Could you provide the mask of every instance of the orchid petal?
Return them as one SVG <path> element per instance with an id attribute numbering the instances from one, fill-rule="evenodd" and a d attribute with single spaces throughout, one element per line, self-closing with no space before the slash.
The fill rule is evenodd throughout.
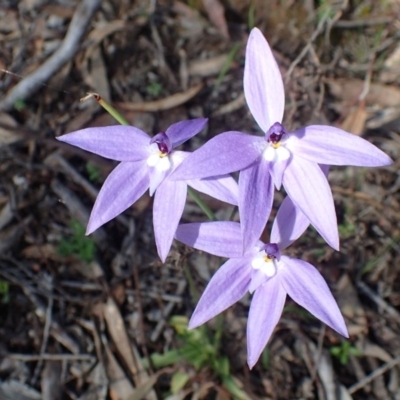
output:
<path id="1" fill-rule="evenodd" d="M 251 281 L 248 290 L 251 294 L 255 292 L 255 291 L 267 281 L 272 278 L 268 276 L 260 269 L 255 269 L 254 266 L 254 261 L 259 262 L 265 262 L 263 258 L 262 257 L 260 261 L 256 259 L 255 261 L 253 258 L 252 265 L 253 268 L 252 271 Z"/>
<path id="2" fill-rule="evenodd" d="M 332 165 L 349 165 L 371 167 L 391 165 L 394 162 L 383 152 L 375 146 L 362 138 L 335 127 L 318 125 L 314 125 L 300 129 L 290 134 L 285 143 L 287 148 L 293 153 L 301 157 L 314 162 Z"/>
<path id="3" fill-rule="evenodd" d="M 252 249 L 261 235 L 267 223 L 272 207 L 274 191 L 273 183 L 269 171 L 269 163 L 262 159 L 248 168 L 241 171 L 239 177 L 239 210 L 241 221 L 241 226 L 243 234 L 243 246 L 244 250 Z"/>
<path id="4" fill-rule="evenodd" d="M 277 190 L 280 190 L 281 188 L 283 177 L 284 172 L 290 160 L 288 157 L 287 159 L 283 160 L 275 161 L 277 162 L 270 163 L 270 172 L 274 183 Z"/>
<path id="5" fill-rule="evenodd" d="M 151 139 L 146 133 L 137 128 L 130 126 L 124 126 L 118 125 L 105 127 L 87 128 L 57 137 L 58 140 L 78 147 L 82 149 L 99 155 L 103 157 L 119 161 L 139 161 L 148 157 L 148 147 Z"/>
<path id="6" fill-rule="evenodd" d="M 207 118 L 199 118 L 191 120 L 181 121 L 170 126 L 165 132 L 172 142 L 172 146 L 174 149 L 191 138 L 201 131 L 206 125 L 208 120 Z"/>
<path id="7" fill-rule="evenodd" d="M 282 202 L 278 210 L 272 227 L 270 239 L 271 243 L 279 243 L 279 250 L 283 250 L 299 238 L 304 232 L 310 224 L 309 220 L 293 202 L 289 196 L 286 196 Z M 319 165 L 326 178 L 329 172 L 329 166 L 325 165 Z"/>
<path id="8" fill-rule="evenodd" d="M 158 253 L 162 261 L 165 262 L 170 249 L 177 228 L 185 206 L 187 193 L 187 185 L 183 182 L 173 182 L 165 179 L 158 188 L 155 193 L 153 208 L 153 222 L 155 237 Z"/>
<path id="9" fill-rule="evenodd" d="M 157 163 L 153 167 L 149 162 L 150 160 L 153 161 L 153 154 L 147 161 L 149 168 L 149 175 L 150 183 L 149 188 L 150 196 L 152 196 L 159 186 L 170 172 L 171 170 L 171 163 L 168 156 L 159 159 Z"/>
<path id="10" fill-rule="evenodd" d="M 198 179 L 219 176 L 223 175 L 246 168 L 260 156 L 265 146 L 265 142 L 263 138 L 253 136 L 239 132 L 230 131 L 220 134 L 214 137 L 184 160 L 180 166 L 171 175 L 171 179 L 176 180 L 181 180 Z"/>
<path id="11" fill-rule="evenodd" d="M 182 151 L 178 150 L 174 150 L 169 154 L 169 158 L 170 160 L 172 165 L 171 167 L 171 171 L 174 171 L 186 158 L 192 154 L 191 152 Z"/>
<path id="12" fill-rule="evenodd" d="M 337 250 L 339 249 L 339 240 L 336 216 L 332 194 L 327 180 L 323 172 L 319 166 L 314 163 L 307 160 L 293 156 L 285 171 L 283 178 L 283 184 L 287 193 L 296 206 L 299 207 L 302 212 L 330 246 Z"/>
<path id="13" fill-rule="evenodd" d="M 240 258 L 238 259 L 231 259 L 226 262 L 219 268 L 210 281 L 201 297 L 189 322 L 189 329 L 193 329 L 206 322 L 232 305 L 241 299 L 246 293 L 249 285 L 251 273 L 251 266 L 248 258 Z"/>
<path id="14" fill-rule="evenodd" d="M 264 151 L 263 152 L 263 158 L 267 161 L 271 162 L 276 160 L 277 155 L 275 149 L 271 146 L 268 145 Z"/>
<path id="15" fill-rule="evenodd" d="M 218 177 L 201 179 L 202 180 L 193 180 L 185 181 L 188 185 L 200 192 L 208 194 L 210 196 L 229 204 L 238 205 L 239 191 L 238 184 L 232 177 L 228 175 Z"/>
<path id="16" fill-rule="evenodd" d="M 235 222 L 221 221 L 215 222 L 191 223 L 179 225 L 176 231 L 175 238 L 181 242 L 196 249 L 205 251 L 211 254 L 223 257 L 232 258 L 240 258 L 242 255 L 242 237 L 239 223 Z"/>
<path id="17" fill-rule="evenodd" d="M 265 134 L 275 122 L 281 122 L 283 115 L 285 103 L 285 98 L 283 82 L 277 63 L 267 42 L 260 30 L 255 27 L 251 32 L 247 43 L 244 74 L 244 92 L 247 104 L 253 116 Z"/>
<path id="18" fill-rule="evenodd" d="M 276 215 L 272 228 L 270 241 L 273 243 L 278 243 L 281 250 L 287 247 L 299 238 L 304 232 L 310 224 L 309 220 L 293 202 L 290 197 L 287 196 L 281 204 Z"/>
<path id="19" fill-rule="evenodd" d="M 286 298 L 286 293 L 281 284 L 277 276 L 269 280 L 255 291 L 250 307 L 247 326 L 247 353 L 248 351 L 247 361 L 250 369 L 254 366 L 259 358 L 280 318 L 282 313 Z"/>
<path id="20" fill-rule="evenodd" d="M 338 306 L 323 277 L 314 266 L 304 261 L 292 258 L 282 255 L 280 264 L 284 266 L 279 271 L 279 276 L 283 286 L 291 298 L 297 303 L 309 311 L 309 312 L 343 336 L 348 337 L 348 333 L 345 322 Z"/>
<path id="21" fill-rule="evenodd" d="M 104 224 L 123 212 L 139 199 L 149 187 L 148 168 L 145 161 L 139 161 L 137 162 L 121 162 L 110 174 L 105 181 L 98 195 L 92 211 L 90 217 L 86 233 L 88 235 Z"/>

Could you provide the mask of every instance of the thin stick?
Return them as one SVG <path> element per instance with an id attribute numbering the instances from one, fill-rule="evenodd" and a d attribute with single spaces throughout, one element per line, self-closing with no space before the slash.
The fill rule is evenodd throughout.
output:
<path id="1" fill-rule="evenodd" d="M 384 311 L 398 322 L 400 322 L 400 313 L 377 294 L 372 290 L 366 284 L 361 281 L 357 281 L 357 287 L 373 301 Z"/>
<path id="2" fill-rule="evenodd" d="M 7 358 L 27 362 L 34 362 L 43 360 L 48 361 L 60 361 L 58 360 L 65 361 L 94 361 L 95 359 L 94 355 L 84 354 L 52 354 L 44 353 L 37 355 L 15 354 L 8 354 L 4 357 Z"/>
<path id="3" fill-rule="evenodd" d="M 6 111 L 12 109 L 16 101 L 26 99 L 33 95 L 36 91 L 56 73 L 68 62 L 70 61 L 78 50 L 82 41 L 82 38 L 89 24 L 90 20 L 102 1 L 100 0 L 85 0 L 78 2 L 78 6 L 71 21 L 66 35 L 59 49 L 37 69 L 26 77 L 12 89 L 10 93 L 0 102 L 0 111 Z"/>
<path id="4" fill-rule="evenodd" d="M 378 368 L 369 375 L 360 381 L 348 388 L 348 393 L 352 394 L 361 389 L 371 382 L 373 380 L 380 376 L 400 363 L 400 357 L 397 357 Z"/>
<path id="5" fill-rule="evenodd" d="M 52 297 L 48 297 L 48 305 L 46 310 L 45 319 L 45 323 L 43 335 L 43 340 L 41 345 L 40 354 L 41 356 L 46 351 L 52 323 L 52 318 L 53 304 L 54 302 Z M 43 359 L 40 359 L 38 363 L 35 368 L 33 376 L 31 382 L 32 386 L 36 385 L 38 379 L 43 365 Z M 52 286 L 52 281 L 51 284 Z"/>

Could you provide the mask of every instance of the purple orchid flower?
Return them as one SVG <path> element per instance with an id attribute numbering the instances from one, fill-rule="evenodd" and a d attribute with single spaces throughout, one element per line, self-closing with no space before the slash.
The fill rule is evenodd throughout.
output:
<path id="1" fill-rule="evenodd" d="M 86 234 L 89 234 L 124 211 L 134 203 L 149 189 L 152 196 L 155 192 L 153 210 L 153 223 L 157 248 L 160 258 L 164 263 L 170 249 L 172 241 L 186 202 L 187 184 L 195 189 L 225 202 L 236 205 L 238 201 L 238 187 L 236 182 L 230 175 L 219 176 L 214 179 L 199 179 L 180 181 L 171 181 L 168 176 L 190 153 L 174 149 L 201 131 L 207 123 L 207 119 L 200 118 L 172 124 L 165 132 L 159 133 L 152 138 L 139 129 L 131 126 L 114 126 L 84 129 L 58 137 L 57 139 L 110 159 L 120 161 L 119 165 L 113 170 L 104 183 L 97 198 L 90 216 Z"/>
<path id="2" fill-rule="evenodd" d="M 289 133 L 282 124 L 285 101 L 283 81 L 277 64 L 269 45 L 260 31 L 255 27 L 250 34 L 247 46 L 244 76 L 244 93 L 249 109 L 265 135 L 261 137 L 231 131 L 220 134 L 210 140 L 180 165 L 171 178 L 176 180 L 202 178 L 239 171 L 239 209 L 243 234 L 244 248 L 249 248 L 250 243 L 259 238 L 268 220 L 272 205 L 274 189 L 274 183 L 278 191 L 282 184 L 287 193 L 299 209 L 304 213 L 328 244 L 336 249 L 340 248 L 336 217 L 332 195 L 328 182 L 318 164 L 364 166 L 369 167 L 390 165 L 392 161 L 387 155 L 364 139 L 334 127 L 315 125 L 306 127 Z"/>
<path id="3" fill-rule="evenodd" d="M 216 222 L 183 224 L 178 227 L 175 238 L 188 245 L 215 255 L 230 258 L 216 272 L 207 286 L 189 322 L 189 328 L 195 328 L 209 320 L 241 299 L 247 291 L 254 293 L 250 308 L 247 327 L 248 366 L 252 368 L 260 356 L 281 316 L 287 294 L 296 302 L 316 317 L 342 335 L 348 337 L 346 326 L 340 311 L 324 279 L 315 267 L 304 261 L 281 255 L 281 251 L 300 236 L 308 226 L 309 222 L 288 197 L 277 216 L 271 234 L 271 243 L 267 244 L 258 241 L 243 252 L 243 245 L 240 224 L 235 222 Z M 286 225 L 285 220 L 291 229 L 280 229 Z"/>

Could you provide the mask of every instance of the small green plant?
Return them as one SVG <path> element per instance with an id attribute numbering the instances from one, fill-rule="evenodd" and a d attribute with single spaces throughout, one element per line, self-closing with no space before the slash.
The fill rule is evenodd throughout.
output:
<path id="1" fill-rule="evenodd" d="M 331 354 L 339 360 L 342 365 L 347 365 L 350 355 L 358 356 L 362 355 L 361 354 L 360 350 L 353 346 L 350 342 L 351 341 L 343 341 L 340 345 L 331 347 L 330 352 Z"/>
<path id="2" fill-rule="evenodd" d="M 184 316 L 175 316 L 171 318 L 170 323 L 177 333 L 178 337 L 183 344 L 177 349 L 173 349 L 161 354 L 157 353 L 153 353 L 150 357 L 152 363 L 156 368 L 160 368 L 178 363 L 183 361 L 189 364 L 197 370 L 208 367 L 220 378 L 223 386 L 233 395 L 235 399 L 244 400 L 248 400 L 249 398 L 246 393 L 242 391 L 230 373 L 230 367 L 228 358 L 221 355 L 219 351 L 222 328 L 222 320 L 217 322 L 217 332 L 213 335 L 204 325 L 196 329 L 188 330 L 188 319 Z M 171 392 L 176 393 L 185 386 L 189 379 L 189 375 L 181 371 L 177 371 L 173 376 L 171 382 Z"/>
<path id="3" fill-rule="evenodd" d="M 8 304 L 10 300 L 9 285 L 9 283 L 5 281 L 0 280 L 0 303 L 4 304 Z"/>
<path id="4" fill-rule="evenodd" d="M 26 110 L 26 104 L 23 99 L 19 99 L 15 101 L 14 106 L 15 110 L 20 112 L 24 110 L 25 108 Z"/>
<path id="5" fill-rule="evenodd" d="M 317 3 L 318 5 L 317 16 L 317 22 L 319 23 L 326 18 L 330 20 L 335 16 L 336 12 L 332 5 L 332 1 L 330 0 L 321 0 Z"/>
<path id="6" fill-rule="evenodd" d="M 156 81 L 152 81 L 151 83 L 147 85 L 146 90 L 147 93 L 152 96 L 155 97 L 159 96 L 161 93 L 163 88 L 161 84 L 160 83 Z"/>
<path id="7" fill-rule="evenodd" d="M 296 304 L 289 304 L 284 307 L 283 313 L 291 313 L 297 316 L 303 320 L 305 321 L 309 321 L 315 318 L 314 317 L 314 316 L 305 309 L 301 307 L 300 307 Z"/>
<path id="8" fill-rule="evenodd" d="M 255 26 L 255 1 L 253 0 L 249 8 L 248 15 L 248 29 L 250 30 L 254 28 Z"/>
<path id="9" fill-rule="evenodd" d="M 70 224 L 70 228 L 72 232 L 70 237 L 66 238 L 63 238 L 60 242 L 58 249 L 59 254 L 65 256 L 69 256 L 74 254 L 78 256 L 82 261 L 89 263 L 94 260 L 95 252 L 95 244 L 91 238 L 85 236 L 85 227 L 75 220 L 71 220 Z"/>
<path id="10" fill-rule="evenodd" d="M 213 93 L 217 91 L 222 81 L 226 75 L 230 68 L 240 48 L 240 43 L 239 45 L 238 43 L 233 46 L 228 55 L 215 82 L 213 90 Z"/>
<path id="11" fill-rule="evenodd" d="M 355 232 L 356 232 L 356 228 L 353 222 L 351 221 L 347 218 L 345 218 L 344 222 L 338 226 L 339 232 L 339 234 L 342 239 L 346 239 L 350 237 L 354 236 Z"/>
<path id="12" fill-rule="evenodd" d="M 90 181 L 94 183 L 101 183 L 102 181 L 101 169 L 97 165 L 90 162 L 87 162 L 85 166 L 87 172 L 89 177 Z"/>
<path id="13" fill-rule="evenodd" d="M 268 347 L 267 348 L 266 346 L 261 355 L 261 362 L 264 370 L 268 370 L 270 368 L 271 362 L 271 355 L 270 351 Z"/>

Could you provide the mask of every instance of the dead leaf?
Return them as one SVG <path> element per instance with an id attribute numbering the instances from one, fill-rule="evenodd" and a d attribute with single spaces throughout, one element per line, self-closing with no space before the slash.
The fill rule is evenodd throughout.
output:
<path id="1" fill-rule="evenodd" d="M 348 275 L 343 273 L 337 284 L 337 292 L 341 294 L 337 299 L 339 307 L 346 318 L 347 327 L 350 336 L 368 332 L 368 324 L 364 309 L 359 299 L 356 291 Z"/>
<path id="2" fill-rule="evenodd" d="M 392 361 L 392 356 L 386 351 L 381 347 L 375 344 L 368 342 L 364 344 L 366 345 L 360 346 L 356 346 L 362 351 L 362 355 L 376 358 L 384 362 L 388 362 Z"/>
<path id="3" fill-rule="evenodd" d="M 23 249 L 22 253 L 26 258 L 30 259 L 49 260 L 58 262 L 62 262 L 66 258 L 58 254 L 57 250 L 52 244 L 48 243 L 43 245 L 32 245 L 28 246 Z"/>
<path id="4" fill-rule="evenodd" d="M 246 103 L 244 95 L 244 93 L 241 93 L 237 98 L 226 104 L 225 104 L 217 109 L 212 115 L 215 116 L 219 116 L 233 112 L 243 107 Z"/>
<path id="5" fill-rule="evenodd" d="M 7 201 L 7 202 L 4 207 L 0 210 L 0 230 L 2 230 L 12 219 L 14 215 L 11 205 L 10 201 Z"/>
<path id="6" fill-rule="evenodd" d="M 46 361 L 44 369 L 41 376 L 41 386 L 42 396 L 43 400 L 60 400 L 62 392 L 61 379 L 61 361 Z"/>
<path id="7" fill-rule="evenodd" d="M 103 313 L 108 329 L 110 335 L 120 355 L 123 359 L 129 369 L 136 386 L 140 386 L 146 384 L 149 378 L 142 364 L 136 349 L 129 339 L 125 327 L 121 314 L 114 300 L 110 297 L 104 305 L 103 303 Z M 151 392 L 145 397 L 151 400 L 156 398 L 155 392 Z"/>
<path id="8" fill-rule="evenodd" d="M 180 28 L 180 36 L 183 38 L 190 38 L 199 37 L 203 32 L 207 25 L 207 21 L 201 17 L 200 13 L 195 9 L 180 1 L 174 1 L 172 5 L 172 9 L 177 15 L 177 21 Z"/>
<path id="9" fill-rule="evenodd" d="M 126 102 L 122 103 L 117 103 L 116 106 L 124 110 L 135 111 L 157 112 L 164 110 L 168 110 L 183 104 L 190 100 L 197 94 L 198 94 L 203 87 L 203 84 L 200 84 L 188 89 L 187 91 L 181 92 L 159 100 L 149 102 L 133 103 Z"/>
<path id="10" fill-rule="evenodd" d="M 371 83 L 368 93 L 365 98 L 365 102 L 367 106 L 374 106 L 379 107 L 382 109 L 393 107 L 400 106 L 400 89 L 391 85 L 386 85 L 375 83 Z M 343 101 L 348 105 L 353 105 L 357 103 L 360 95 L 362 94 L 365 84 L 363 80 L 342 78 L 343 79 L 329 79 L 326 81 L 332 94 Z"/>
<path id="11" fill-rule="evenodd" d="M 336 400 L 336 387 L 334 374 L 332 362 L 330 355 L 326 350 L 322 350 L 322 351 L 318 359 L 317 367 L 317 371 L 323 385 L 327 400 Z M 315 355 L 318 352 L 314 345 L 312 351 Z"/>
<path id="12" fill-rule="evenodd" d="M 0 386 L 0 399 L 3 400 L 42 400 L 42 397 L 39 392 L 28 386 L 16 380 L 9 380 L 1 383 Z"/>
<path id="13" fill-rule="evenodd" d="M 351 108 L 345 119 L 341 125 L 341 128 L 346 131 L 350 132 L 356 135 L 361 135 L 364 131 L 366 121 L 369 115 L 365 109 L 365 103 L 361 102 L 357 107 Z"/>
<path id="14" fill-rule="evenodd" d="M 143 400 L 149 393 L 157 381 L 159 374 L 155 374 L 149 378 L 145 383 L 135 389 L 134 392 L 125 400 Z"/>
<path id="15" fill-rule="evenodd" d="M 206 11 L 210 20 L 218 29 L 221 34 L 225 39 L 229 39 L 229 35 L 228 28 L 224 13 L 224 8 L 219 0 L 203 0 L 203 4 Z"/>
<path id="16" fill-rule="evenodd" d="M 220 55 L 207 59 L 203 60 L 203 59 L 193 61 L 189 63 L 189 74 L 192 76 L 196 76 L 206 77 L 218 74 L 221 70 L 227 61 L 229 54 Z M 231 62 L 231 68 L 233 65 Z"/>
<path id="17" fill-rule="evenodd" d="M 131 344 L 125 328 L 124 322 L 121 315 L 119 310 L 114 300 L 110 297 L 107 301 L 103 306 L 103 313 L 105 321 L 106 321 L 109 333 L 119 353 L 124 360 L 130 371 L 132 377 L 137 376 L 138 370 L 137 360 L 134 359 L 132 353 Z"/>
<path id="18" fill-rule="evenodd" d="M 106 372 L 103 364 L 98 362 L 97 364 L 90 373 L 87 379 L 90 384 L 85 394 L 80 397 L 79 400 L 106 400 L 107 396 L 107 389 L 108 385 Z"/>
<path id="19" fill-rule="evenodd" d="M 107 343 L 105 338 L 103 336 L 103 343 L 105 348 L 106 362 L 106 369 L 107 375 L 109 379 L 109 383 L 110 397 L 117 400 L 126 400 L 134 393 L 134 389 L 132 385 L 124 373 L 123 369 L 121 368 L 109 347 Z"/>
<path id="20" fill-rule="evenodd" d="M 24 135 L 11 128 L 16 128 L 18 125 L 16 121 L 7 113 L 0 113 L 0 147 L 6 146 L 10 144 L 14 143 L 22 139 Z"/>
<path id="21" fill-rule="evenodd" d="M 216 386 L 215 383 L 211 382 L 206 382 L 202 384 L 201 384 L 193 394 L 191 398 L 191 400 L 199 400 L 205 398 L 205 397 L 209 392 L 212 389 Z"/>
<path id="22" fill-rule="evenodd" d="M 400 45 L 398 45 L 390 56 L 386 59 L 384 64 L 383 69 L 379 77 L 381 81 L 386 83 L 395 81 L 400 78 Z"/>
<path id="23" fill-rule="evenodd" d="M 103 21 L 96 25 L 95 29 L 92 30 L 89 35 L 89 38 L 92 42 L 92 46 L 95 47 L 99 44 L 108 36 L 116 32 L 125 28 L 125 21 L 121 20 L 116 20 L 105 23 Z"/>
<path id="24" fill-rule="evenodd" d="M 389 108 L 377 112 L 370 118 L 366 124 L 367 129 L 375 129 L 379 128 L 383 126 L 388 127 L 388 130 L 400 131 L 400 106 L 397 107 Z"/>
<path id="25" fill-rule="evenodd" d="M 111 98 L 110 91 L 109 83 L 107 75 L 107 71 L 104 62 L 102 54 L 99 46 L 90 49 L 85 56 L 85 62 L 82 64 L 84 65 L 82 73 L 85 83 L 98 93 L 109 103 Z"/>

